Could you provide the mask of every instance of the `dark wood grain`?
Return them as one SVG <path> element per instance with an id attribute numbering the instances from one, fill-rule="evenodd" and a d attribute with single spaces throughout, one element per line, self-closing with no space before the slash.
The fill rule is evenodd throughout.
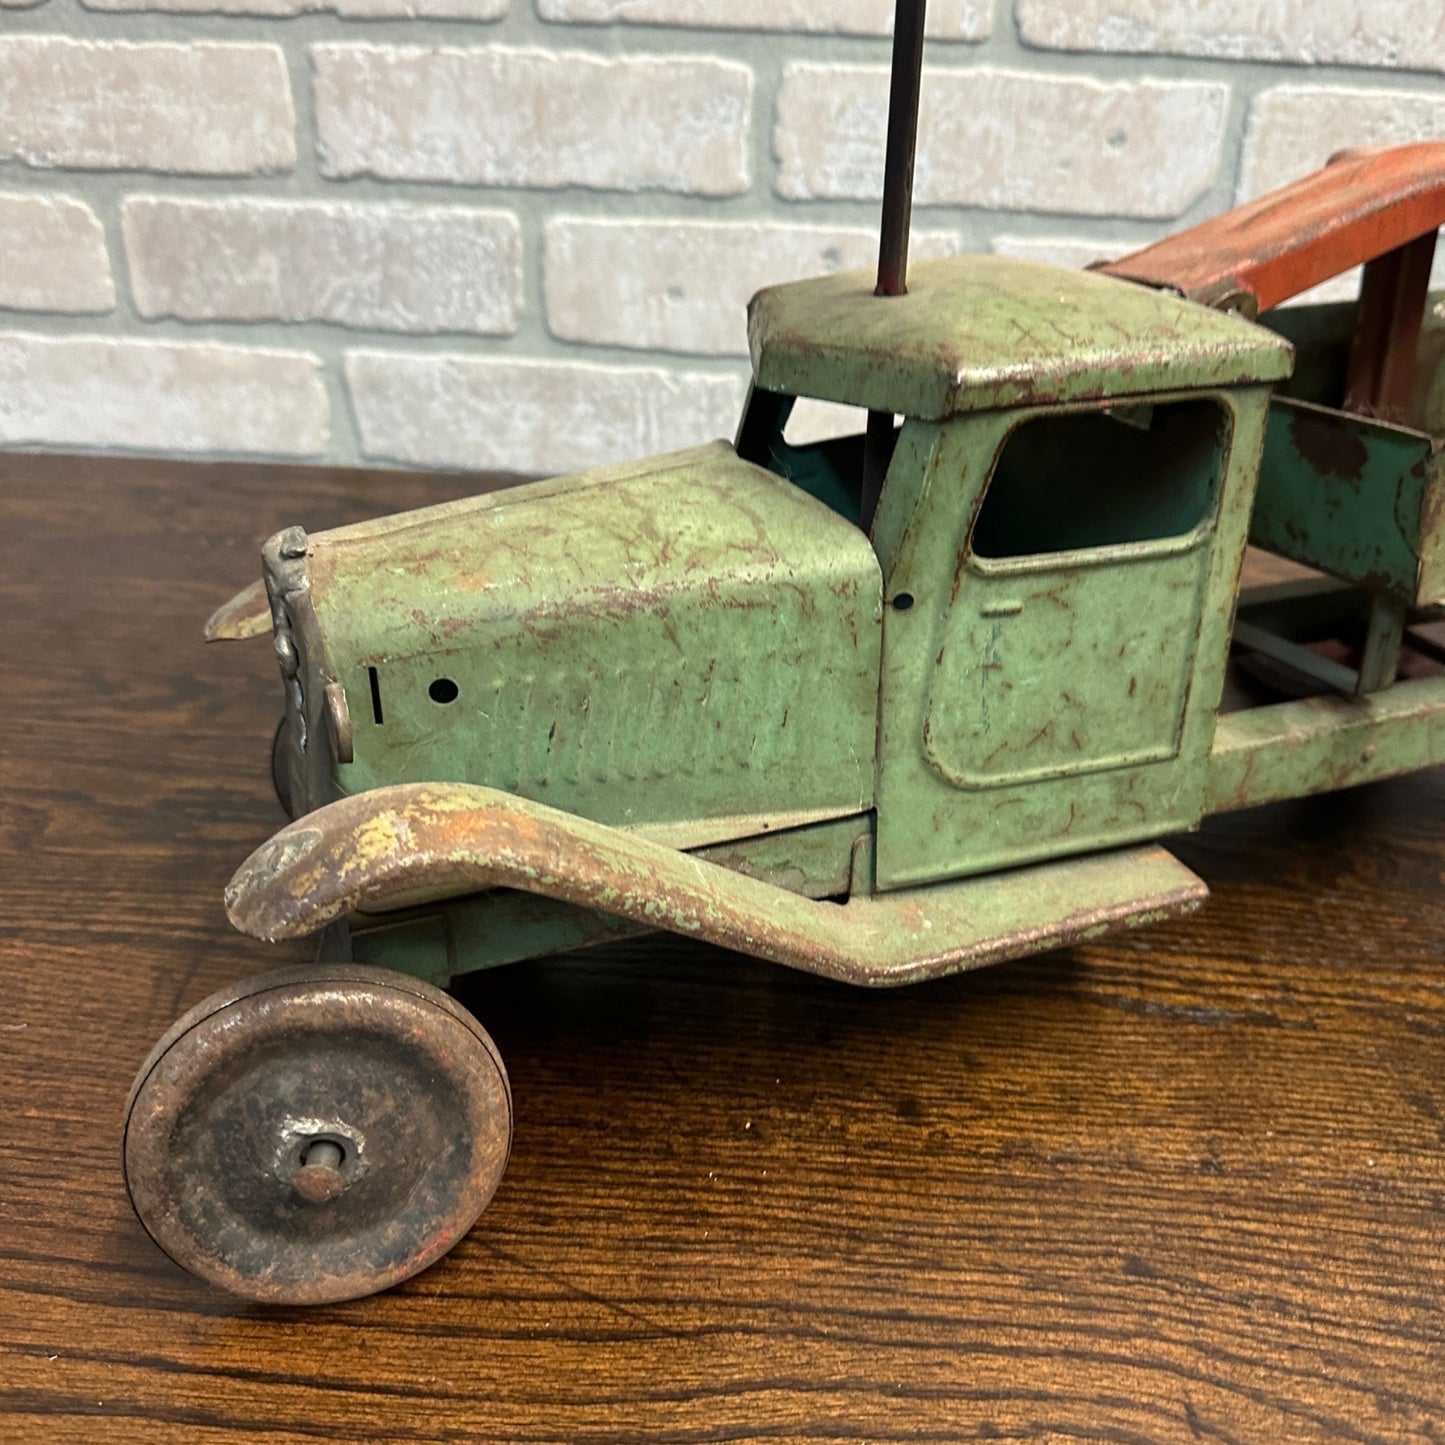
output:
<path id="1" fill-rule="evenodd" d="M 133 1069 L 177 1013 L 218 986 L 306 951 L 263 949 L 228 931 L 219 894 L 234 865 L 279 823 L 266 757 L 278 694 L 266 643 L 203 647 L 199 627 L 211 608 L 256 575 L 259 540 L 284 523 L 322 526 L 468 491 L 464 479 L 14 455 L 0 460 L 0 971 L 0 1258 L 0 1439 L 173 1442 L 790 1440 L 1441 1441 L 1445 1435 L 1445 778 L 1438 773 L 1230 819 L 1179 845 L 1214 897 L 1187 922 L 896 994 L 863 994 L 667 938 L 480 976 L 459 991 L 501 1045 L 517 1097 L 516 1144 L 509 1173 L 482 1223 L 446 1262 L 390 1295 L 307 1313 L 262 1310 L 210 1292 L 160 1257 L 131 1216 L 118 1169 L 118 1123 Z"/>

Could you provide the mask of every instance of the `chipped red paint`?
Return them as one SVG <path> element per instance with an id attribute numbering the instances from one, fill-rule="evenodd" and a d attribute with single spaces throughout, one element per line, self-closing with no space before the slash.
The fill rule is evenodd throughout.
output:
<path id="1" fill-rule="evenodd" d="M 1098 269 L 1113 276 L 1175 290 L 1193 300 L 1254 312 L 1264 311 L 1355 266 L 1391 252 L 1445 224 L 1445 142 L 1429 142 L 1383 150 L 1353 150 L 1340 153 L 1322 170 Z"/>

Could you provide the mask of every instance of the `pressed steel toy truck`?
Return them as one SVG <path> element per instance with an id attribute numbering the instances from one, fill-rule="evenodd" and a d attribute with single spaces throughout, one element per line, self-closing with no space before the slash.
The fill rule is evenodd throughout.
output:
<path id="1" fill-rule="evenodd" d="M 1435 232 L 1445 218 L 1445 144 L 1348 155 L 1294 186 L 1090 274 L 983 256 L 930 262 L 891 286 L 854 273 L 769 288 L 749 308 L 754 381 L 735 445 L 721 443 L 311 535 L 293 527 L 265 545 L 264 582 L 216 614 L 212 636 L 273 634 L 287 699 L 273 762 L 294 821 L 252 854 L 226 892 L 234 924 L 267 941 L 324 931 L 323 964 L 255 979 L 198 1006 L 162 1039 L 136 1079 L 124 1140 L 128 1186 L 145 1227 L 173 1257 L 210 1281 L 262 1299 L 316 1303 L 382 1289 L 436 1260 L 469 1228 L 497 1185 L 511 1141 L 509 1084 L 486 1033 L 436 986 L 464 972 L 662 928 L 858 985 L 906 983 L 1177 915 L 1200 904 L 1206 885 L 1157 843 L 1214 813 L 1385 777 L 1445 760 L 1445 670 L 1424 626 L 1445 602 L 1444 311 L 1425 295 Z M 1304 696 L 1222 711 L 1231 650 L 1296 679 Z M 859 435 L 797 446 L 785 426 L 799 396 L 859 407 Z M 1259 312 L 1363 260 L 1360 304 Z M 1239 592 L 1248 541 L 1326 575 Z"/>

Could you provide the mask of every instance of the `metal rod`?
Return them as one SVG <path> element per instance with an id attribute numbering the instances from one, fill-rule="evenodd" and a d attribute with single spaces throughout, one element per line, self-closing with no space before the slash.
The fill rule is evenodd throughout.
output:
<path id="1" fill-rule="evenodd" d="M 906 294 L 907 261 L 925 22 L 926 0 L 896 0 L 876 295 L 890 298 Z M 870 531 L 891 457 L 894 436 L 893 417 L 890 412 L 870 411 L 865 436 L 860 502 L 861 525 Z"/>
<path id="2" fill-rule="evenodd" d="M 924 35 L 926 0 L 896 0 L 877 283 L 876 295 L 893 296 L 905 294 L 909 235 Z"/>
<path id="3" fill-rule="evenodd" d="M 1365 642 L 1354 695 L 1359 698 L 1388 687 L 1396 680 L 1407 616 L 1406 605 L 1393 597 L 1378 595 L 1373 598 Z"/>
<path id="4" fill-rule="evenodd" d="M 891 458 L 894 436 L 894 417 L 892 412 L 870 411 L 867 415 L 867 424 L 865 432 L 860 507 L 860 523 L 863 529 L 870 532 Z"/>

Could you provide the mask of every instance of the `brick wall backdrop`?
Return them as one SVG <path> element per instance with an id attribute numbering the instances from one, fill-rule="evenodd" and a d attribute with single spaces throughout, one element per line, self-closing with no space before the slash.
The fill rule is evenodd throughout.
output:
<path id="1" fill-rule="evenodd" d="M 762 283 L 873 262 L 892 0 L 0 0 L 0 446 L 279 457 L 554 472 L 731 434 L 746 381 L 744 301 Z M 1445 136 L 1445 2 L 1409 0 L 932 0 L 915 209 L 915 254 L 989 249 L 1075 264 L 1122 252 L 1315 167 L 1340 146 Z"/>

